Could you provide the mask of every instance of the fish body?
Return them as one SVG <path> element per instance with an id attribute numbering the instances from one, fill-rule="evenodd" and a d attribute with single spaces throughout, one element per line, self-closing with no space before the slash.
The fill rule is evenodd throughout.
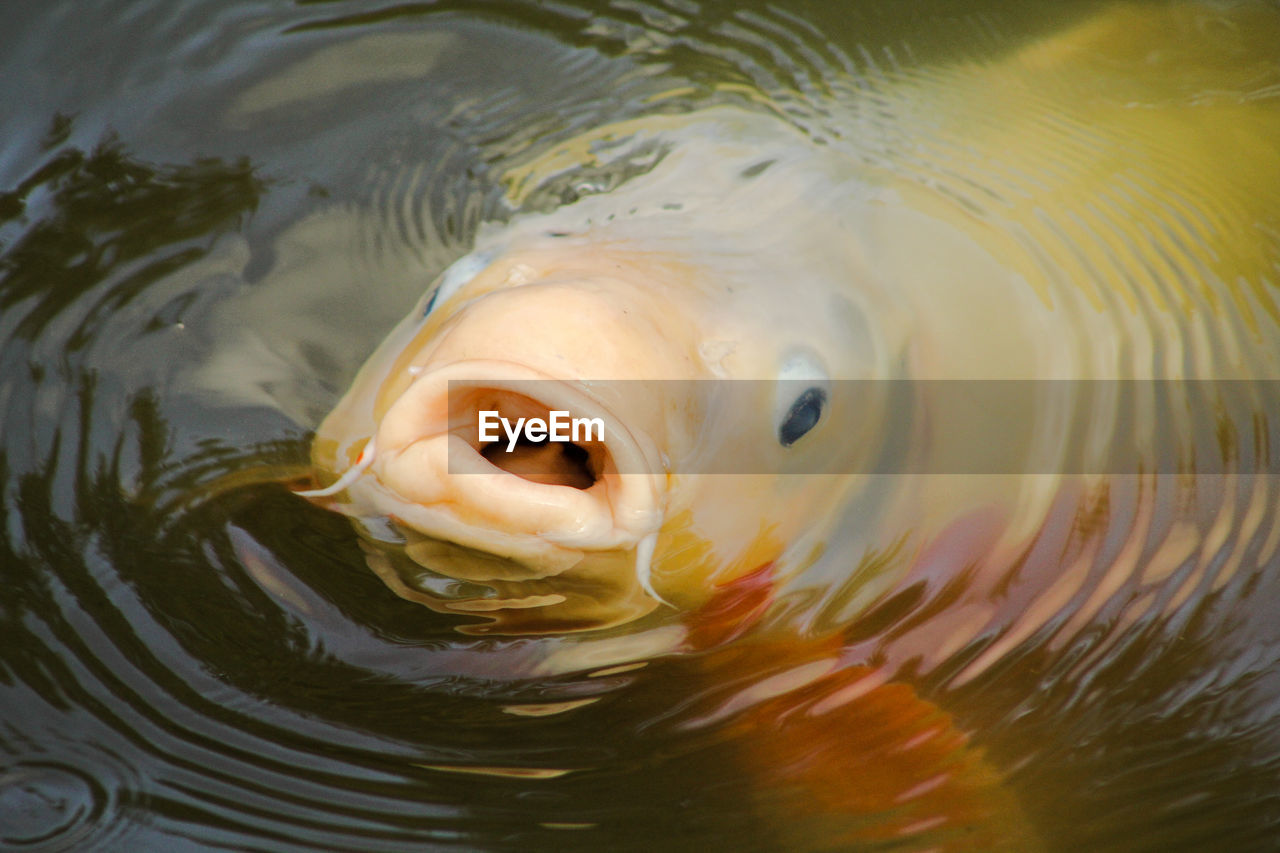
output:
<path id="1" fill-rule="evenodd" d="M 945 671 L 947 690 L 1010 681 L 1008 661 L 1039 661 L 1066 683 L 1090 680 L 1136 634 L 1187 622 L 1196 602 L 1249 590 L 1280 548 L 1275 379 L 1280 379 L 1280 105 L 1280 73 L 1262 45 L 1280 43 L 1280 19 L 1260 4 L 1114 4 L 1055 35 L 990 59 L 869 77 L 831 106 L 835 128 L 730 105 L 629 119 L 595 129 L 511 166 L 505 181 L 515 217 L 488 225 L 379 347 L 317 432 L 312 456 L 324 487 L 309 494 L 355 517 L 369 564 L 398 595 L 465 618 L 460 632 L 549 635 L 517 673 L 613 673 L 659 661 L 695 669 L 685 715 L 708 727 L 722 724 L 761 814 L 776 808 L 789 848 L 888 843 L 924 833 L 937 849 L 1040 849 L 1036 824 L 1071 819 L 1028 814 L 1000 768 L 918 680 Z M 566 415 L 602 421 L 604 436 L 566 447 L 480 433 L 484 411 L 517 423 Z M 1012 691 L 1050 689 L 1033 664 Z M 1200 658 L 1171 652 L 1175 669 Z"/>
<path id="2" fill-rule="evenodd" d="M 596 129 L 512 168 L 506 178 L 515 218 L 488 226 L 375 352 L 317 434 L 313 459 L 346 511 L 362 521 L 372 565 L 399 594 L 442 611 L 484 617 L 465 632 L 554 633 L 625 625 L 669 604 L 682 611 L 704 604 L 712 589 L 771 563 L 785 588 L 832 590 L 821 618 L 837 625 L 931 565 L 946 542 L 1008 569 L 1055 521 L 1110 492 L 1119 475 L 1258 474 L 1270 461 L 1201 454 L 1192 469 L 1145 451 L 1154 434 L 1189 443 L 1205 412 L 1185 403 L 1188 382 L 1251 381 L 1280 377 L 1275 278 L 1280 222 L 1266 188 L 1280 188 L 1280 112 L 1259 88 L 1273 68 L 1232 65 L 1232 36 L 1208 28 L 1202 5 L 1121 5 L 994 62 L 964 62 L 879 83 L 866 104 L 852 101 L 844 138 L 822 138 L 775 115 L 726 106 L 630 119 Z M 513 423 L 562 414 L 602 421 L 606 437 L 565 450 L 482 440 L 478 423 L 486 411 Z M 617 186 L 552 205 L 546 194 L 583 166 L 621 176 Z M 1246 390 L 1227 417 L 1247 434 L 1271 401 L 1262 386 Z M 1025 383 L 1023 395 L 994 412 L 975 389 L 992 382 Z M 1236 11 L 1258 31 L 1280 32 L 1273 16 L 1251 7 Z M 1206 542 L 1214 521 L 1186 519 L 1187 537 Z M 1115 460 L 1116 447 L 1137 445 L 1130 467 Z M 1003 464 L 967 463 L 993 447 Z M 1267 506 L 1271 487 L 1260 481 L 1252 496 Z M 1132 402 L 1128 382 L 1153 382 Z"/>

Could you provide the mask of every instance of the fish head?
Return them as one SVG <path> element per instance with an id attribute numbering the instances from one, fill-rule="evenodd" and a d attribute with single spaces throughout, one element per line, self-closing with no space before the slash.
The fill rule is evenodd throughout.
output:
<path id="1" fill-rule="evenodd" d="M 866 308 L 848 296 L 848 243 L 811 227 L 786 236 L 796 254 L 760 250 L 743 228 L 770 233 L 770 211 L 755 206 L 751 222 L 676 212 L 568 233 L 537 219 L 486 241 L 447 270 L 422 304 L 382 343 L 317 432 L 312 458 L 329 488 L 311 493 L 318 498 L 335 497 L 364 533 L 370 564 L 398 594 L 442 612 L 481 616 L 486 621 L 461 626 L 468 633 L 535 634 L 607 628 L 636 620 L 667 604 L 679 610 L 698 606 L 724 584 L 792 554 L 798 564 L 821 550 L 820 530 L 851 486 L 850 472 L 875 444 L 873 411 L 834 392 L 833 378 L 865 378 L 883 367 Z M 534 439 L 518 427 L 537 422 L 544 430 Z"/>

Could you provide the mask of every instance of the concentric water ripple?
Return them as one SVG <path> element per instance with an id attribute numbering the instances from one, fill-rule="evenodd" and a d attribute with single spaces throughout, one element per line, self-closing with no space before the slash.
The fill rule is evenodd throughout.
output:
<path id="1" fill-rule="evenodd" d="M 813 573 L 824 585 L 733 589 L 709 611 L 599 638 L 462 638 L 452 620 L 393 597 L 371 571 L 347 520 L 297 500 L 288 487 L 307 476 L 310 432 L 384 333 L 486 226 L 618 187 L 662 158 L 663 148 L 609 139 L 584 162 L 556 159 L 595 130 L 656 113 L 678 117 L 715 105 L 770 116 L 877 182 L 919 187 L 938 217 L 964 210 L 976 233 L 998 232 L 1012 274 L 1048 282 L 1081 333 L 1062 347 L 1073 366 L 1115 363 L 1124 375 L 1181 379 L 1222 363 L 1274 380 L 1280 222 L 1268 195 L 1280 157 L 1230 130 L 1280 89 L 1280 69 L 1263 34 L 1280 31 L 1266 4 L 1187 4 L 1154 36 L 1138 5 L 1121 30 L 1193 44 L 1189 59 L 1137 72 L 1116 32 L 1090 23 L 1095 5 L 655 2 L 358 4 L 133 0 L 101 8 L 70 5 L 7 10 L 0 56 L 0 466 L 0 847 L 16 850 L 571 850 L 856 848 L 870 836 L 905 849 L 964 848 L 967 821 L 997 838 L 1033 825 L 1052 849 L 1269 849 L 1280 828 L 1280 649 L 1276 401 L 1249 387 L 1221 391 L 1222 422 L 1197 433 L 1184 474 L 1148 471 L 1057 496 L 1031 543 L 1013 555 L 985 551 L 978 522 L 919 557 L 908 583 L 869 603 L 861 582 L 902 553 L 826 554 Z M 1138 121 L 1187 102 L 1222 123 L 1226 156 L 1179 148 L 1175 123 Z M 1021 81 L 1060 60 L 1044 36 L 1076 31 L 1109 82 L 1065 71 Z M 1093 165 L 1134 145 L 1151 154 L 1147 166 L 1101 187 L 1089 183 Z M 1057 188 L 1053 207 L 1028 210 L 1029 186 Z M 1212 87 L 1190 76 L 1193 67 L 1221 69 Z M 833 790 L 859 802 L 822 809 Z M 907 768 L 892 781 L 867 769 Z"/>
<path id="2" fill-rule="evenodd" d="M 6 818 L 0 841 L 8 850 L 60 850 L 101 849 L 126 843 L 132 827 L 120 802 L 145 806 L 135 791 L 113 787 L 120 782 L 112 777 L 112 765 L 102 761 L 80 765 L 26 760 L 12 763 L 0 771 L 0 811 Z M 113 766 L 121 766 L 117 758 Z"/>

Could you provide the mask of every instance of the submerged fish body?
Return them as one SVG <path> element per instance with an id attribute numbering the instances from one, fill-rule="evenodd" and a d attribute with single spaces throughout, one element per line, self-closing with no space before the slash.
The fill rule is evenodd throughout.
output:
<path id="1" fill-rule="evenodd" d="M 318 431 L 312 453 L 322 487 L 310 495 L 354 517 L 369 565 L 400 596 L 465 620 L 463 634 L 551 635 L 492 665 L 516 677 L 674 669 L 689 732 L 713 731 L 790 850 L 895 843 L 924 833 L 938 849 L 1038 849 L 1039 828 L 1075 818 L 1025 812 L 1010 779 L 1061 791 L 1092 781 L 1089 757 L 1040 761 L 1042 744 L 1013 744 L 1020 733 L 970 741 L 988 714 L 1020 714 L 1057 688 L 1065 707 L 1100 706 L 1062 738 L 1104 725 L 1117 743 L 1147 736 L 1142 713 L 1110 714 L 1104 692 L 1129 678 L 1201 684 L 1203 661 L 1228 656 L 1224 615 L 1280 564 L 1275 380 L 1280 379 L 1280 105 L 1280 75 L 1263 45 L 1280 42 L 1280 20 L 1261 5 L 1118 4 L 1002 57 L 859 79 L 818 118 L 722 104 L 617 121 L 541 151 L 505 173 L 511 221 L 490 223 L 376 350 Z M 513 423 L 563 416 L 601 422 L 603 435 L 556 445 L 480 429 L 486 411 Z M 968 690 L 1014 697 L 1015 711 L 964 706 Z M 1166 708 L 1142 682 L 1124 700 Z"/>
<path id="2" fill-rule="evenodd" d="M 717 588 L 770 564 L 783 590 L 818 590 L 815 620 L 838 625 L 912 579 L 985 565 L 968 592 L 964 631 L 945 625 L 926 641 L 937 659 L 995 625 L 1014 643 L 1054 611 L 1040 607 L 1019 627 L 989 597 L 1062 520 L 1103 504 L 1140 520 L 1106 535 L 1136 544 L 1109 563 L 1020 576 L 1059 603 L 1093 590 L 1102 597 L 1135 578 L 1155 584 L 1174 548 L 1211 570 L 1214 531 L 1240 514 L 1252 525 L 1227 564 L 1270 526 L 1273 461 L 1238 448 L 1266 439 L 1273 400 L 1257 381 L 1280 376 L 1275 279 L 1280 223 L 1271 201 L 1280 185 L 1280 110 L 1255 90 L 1259 70 L 1231 65 L 1229 38 L 1184 38 L 1203 23 L 1199 5 L 1120 6 L 994 63 L 956 65 L 881 83 L 871 108 L 853 99 L 844 138 L 818 138 L 774 115 L 725 106 L 624 121 L 592 131 L 510 171 L 507 184 L 517 217 L 488 227 L 372 356 L 318 432 L 312 455 L 329 488 L 364 531 L 370 563 L 398 594 L 444 612 L 484 617 L 465 632 L 552 633 L 625 625 L 662 606 L 696 610 Z M 604 436 L 565 448 L 482 438 L 478 419 L 488 410 L 513 421 L 564 414 L 601 421 Z M 1217 453 L 1179 454 L 1201 428 L 1187 382 L 1241 381 L 1237 397 L 1214 404 L 1238 434 Z M 1239 502 L 1193 510 L 1196 474 L 1234 476 Z M 1029 390 L 1001 412 L 975 402 L 980 384 L 1010 379 Z M 563 193 L 583 166 L 618 179 L 615 186 Z M 1182 511 L 1176 538 L 1150 520 Z M 1168 384 L 1130 400 L 1128 380 Z M 972 460 L 993 446 L 1006 455 L 988 470 Z M 1117 446 L 1138 446 L 1130 468 L 1113 457 Z M 1279 28 L 1261 16 L 1250 39 Z"/>

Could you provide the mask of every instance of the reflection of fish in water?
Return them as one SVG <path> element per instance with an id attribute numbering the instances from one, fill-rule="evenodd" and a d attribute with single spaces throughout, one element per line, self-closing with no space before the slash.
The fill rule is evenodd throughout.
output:
<path id="1" fill-rule="evenodd" d="M 969 678 L 1071 605 L 1070 625 L 1085 622 L 1126 582 L 1148 591 L 1175 574 L 1191 590 L 1213 570 L 1212 589 L 1228 582 L 1249 548 L 1260 565 L 1275 551 L 1267 481 L 1206 516 L 1178 489 L 1136 487 L 1128 530 L 1093 524 L 1115 542 L 1060 550 L 1067 563 L 1035 572 L 1036 544 L 1088 506 L 1126 505 L 1101 475 L 861 476 L 895 452 L 926 473 L 932 459 L 963 453 L 964 411 L 943 408 L 895 435 L 889 399 L 846 399 L 841 379 L 1248 379 L 1280 375 L 1274 274 L 1280 225 L 1270 207 L 1280 185 L 1280 111 L 1264 90 L 1277 84 L 1274 63 L 1251 64 L 1280 33 L 1274 14 L 1243 8 L 1232 21 L 1193 4 L 1123 6 L 995 63 L 907 75 L 876 94 L 880 117 L 851 125 L 847 141 L 820 145 L 776 119 L 724 108 L 634 120 L 596 131 L 510 177 L 518 201 L 593 158 L 634 173 L 615 189 L 487 231 L 380 347 L 318 432 L 313 459 L 335 482 L 313 496 L 343 495 L 344 510 L 361 519 L 372 565 L 398 594 L 444 612 L 486 617 L 461 631 L 518 634 L 596 629 L 632 622 L 667 603 L 694 615 L 765 566 L 781 591 L 841 586 L 841 600 L 828 599 L 823 624 L 836 624 L 913 579 L 954 571 L 971 578 L 950 619 L 935 616 L 914 654 L 933 664 L 995 626 L 1002 635 L 966 672 Z M 560 411 L 603 419 L 606 439 L 566 453 L 539 448 L 547 463 L 534 479 L 478 439 L 479 411 L 529 418 Z M 1016 415 L 1052 450 L 1068 438 L 1101 455 L 1118 437 L 1106 400 L 1040 404 Z M 752 379 L 749 406 L 687 391 L 702 379 Z M 1248 433 L 1199 468 L 1249 475 Z M 1255 394 L 1229 417 L 1247 431 L 1270 401 Z M 1173 408 L 1140 414 L 1129 439 L 1179 416 Z M 795 772 L 820 785 L 831 773 L 812 768 Z M 1003 613 L 996 600 L 1024 602 L 1025 613 Z M 862 556 L 851 589 L 848 574 L 848 555 Z M 1191 579 L 1174 568 L 1196 563 Z"/>

